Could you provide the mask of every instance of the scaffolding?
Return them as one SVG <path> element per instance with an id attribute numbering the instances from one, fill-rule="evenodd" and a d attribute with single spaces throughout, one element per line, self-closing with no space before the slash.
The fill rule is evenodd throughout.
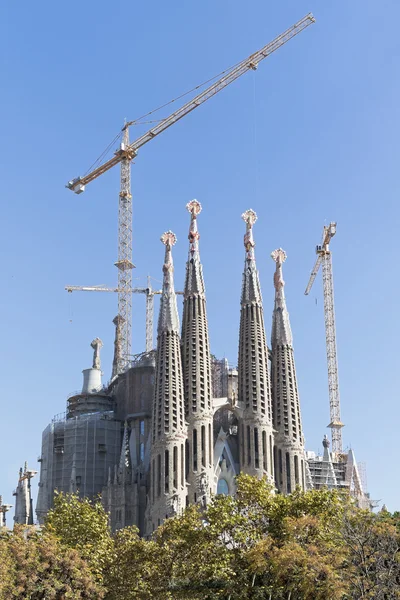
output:
<path id="1" fill-rule="evenodd" d="M 39 522 L 43 522 L 46 513 L 52 507 L 54 491 L 71 492 L 76 491 L 83 497 L 94 498 L 101 494 L 103 486 L 107 483 L 109 472 L 113 472 L 119 461 L 122 434 L 121 427 L 121 422 L 115 419 L 112 411 L 80 415 L 74 418 L 66 418 L 58 414 L 45 429 L 42 436 L 41 469 L 37 507 L 36 511 L 38 516 Z"/>

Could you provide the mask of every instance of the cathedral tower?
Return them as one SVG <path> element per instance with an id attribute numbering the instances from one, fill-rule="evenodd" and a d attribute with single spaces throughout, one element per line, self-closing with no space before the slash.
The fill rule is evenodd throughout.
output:
<path id="1" fill-rule="evenodd" d="M 187 469 L 189 486 L 188 491 L 188 496 L 191 503 L 199 500 L 205 504 L 210 498 L 213 487 L 213 422 L 212 399 L 211 364 L 206 308 L 205 289 L 199 250 L 199 235 L 197 227 L 197 217 L 201 210 L 201 204 L 193 199 L 186 207 L 191 216 L 189 232 L 189 253 L 186 268 L 181 342 L 186 416 L 188 423 L 189 452 Z"/>
<path id="2" fill-rule="evenodd" d="M 241 444 L 240 462 L 242 472 L 260 477 L 267 476 L 270 482 L 273 483 L 273 436 L 270 382 L 268 368 L 268 351 L 266 343 L 262 299 L 259 278 L 255 258 L 253 234 L 253 226 L 257 219 L 256 213 L 250 209 L 245 212 L 242 217 L 246 224 L 246 233 L 244 237 L 244 244 L 246 252 L 242 286 L 238 366 L 238 400 L 242 405 L 244 409 L 240 432 Z"/>
<path id="3" fill-rule="evenodd" d="M 184 394 L 179 329 L 179 321 L 173 277 L 172 247 L 176 242 L 176 236 L 169 230 L 160 237 L 165 246 L 165 259 L 163 267 L 163 284 L 158 325 L 157 351 L 154 401 L 153 405 L 152 428 L 150 502 L 147 513 L 147 528 L 149 533 L 158 527 L 166 518 L 180 513 L 186 504 L 187 489 L 185 473 L 185 448 L 187 437 L 187 429 L 184 411 Z"/>
<path id="4" fill-rule="evenodd" d="M 293 492 L 298 484 L 305 490 L 305 464 L 304 447 L 299 398 L 293 349 L 292 335 L 284 292 L 284 282 L 282 272 L 282 265 L 286 258 L 286 254 L 282 249 L 274 250 L 271 255 L 276 264 L 276 270 L 274 275 L 275 301 L 272 330 L 272 387 L 274 426 L 276 431 L 274 452 L 276 485 L 280 492 L 286 494 Z"/>

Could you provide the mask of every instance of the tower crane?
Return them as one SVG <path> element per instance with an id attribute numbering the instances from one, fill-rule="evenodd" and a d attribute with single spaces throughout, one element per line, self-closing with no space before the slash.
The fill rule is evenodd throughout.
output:
<path id="1" fill-rule="evenodd" d="M 84 191 L 86 185 L 118 164 L 121 164 L 121 179 L 119 197 L 118 240 L 118 259 L 115 264 L 118 269 L 118 313 L 121 317 L 121 356 L 118 372 L 122 371 L 127 365 L 131 350 L 132 278 L 132 270 L 134 266 L 132 259 L 132 204 L 130 171 L 131 163 L 140 148 L 170 127 L 230 84 L 251 69 L 256 70 L 259 63 L 305 29 L 315 21 L 314 16 L 310 13 L 304 17 L 272 41 L 242 61 L 224 72 L 220 78 L 206 89 L 131 143 L 129 139 L 129 127 L 136 122 L 132 121 L 125 124 L 122 130 L 122 143 L 112 158 L 92 170 L 84 176 L 69 181 L 66 187 L 78 194 Z"/>
<path id="2" fill-rule="evenodd" d="M 153 290 L 151 286 L 151 279 L 149 276 L 148 279 L 147 288 L 133 288 L 127 291 L 131 293 L 146 294 L 146 352 L 153 350 L 154 312 L 154 295 L 162 295 L 162 290 Z M 118 293 L 121 291 L 117 288 L 101 286 L 65 286 L 65 290 L 70 293 L 74 291 L 95 292 L 111 292 Z M 176 291 L 176 295 L 183 295 L 183 291 Z"/>
<path id="3" fill-rule="evenodd" d="M 341 421 L 340 410 L 340 399 L 338 373 L 334 300 L 333 276 L 332 269 L 332 255 L 329 246 L 331 240 L 336 233 L 336 222 L 331 222 L 328 226 L 324 226 L 322 239 L 322 243 L 316 247 L 317 258 L 304 295 L 308 295 L 311 289 L 322 262 L 324 303 L 325 328 L 328 374 L 329 397 L 330 405 L 330 426 L 332 433 L 332 451 L 336 453 L 342 453 L 342 432 L 341 430 L 344 425 Z"/>

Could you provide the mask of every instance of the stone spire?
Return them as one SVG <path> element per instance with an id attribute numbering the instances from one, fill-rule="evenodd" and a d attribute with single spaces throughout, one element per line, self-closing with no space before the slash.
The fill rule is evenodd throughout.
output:
<path id="1" fill-rule="evenodd" d="M 190 503 L 200 501 L 205 504 L 210 499 L 213 486 L 213 423 L 212 400 L 211 363 L 206 307 L 205 288 L 199 250 L 199 236 L 197 224 L 197 217 L 201 211 L 201 205 L 197 200 L 193 200 L 185 206 L 190 214 L 189 241 L 189 252 L 186 267 L 181 341 L 186 415 L 189 424 L 188 428 L 189 448 L 189 462 L 187 466 L 189 486 L 188 493 Z"/>
<path id="2" fill-rule="evenodd" d="M 3 503 L 3 499 L 1 495 L 0 496 L 0 529 L 6 527 L 6 514 L 12 507 L 12 505 Z"/>
<path id="3" fill-rule="evenodd" d="M 151 488 L 150 501 L 152 505 L 151 520 L 147 524 L 147 530 L 150 534 L 166 517 L 181 513 L 186 504 L 187 490 L 185 472 L 185 446 L 187 438 L 187 429 L 184 411 L 184 394 L 179 329 L 179 321 L 173 277 L 172 247 L 176 242 L 176 236 L 169 230 L 160 238 L 165 246 L 165 258 L 163 268 L 163 284 L 158 325 L 155 384 L 155 396 L 153 406 L 151 462 Z"/>
<path id="4" fill-rule="evenodd" d="M 276 264 L 276 270 L 274 275 L 275 301 L 272 329 L 272 387 L 274 426 L 276 431 L 275 470 L 276 485 L 281 492 L 285 494 L 291 493 L 297 485 L 305 489 L 306 485 L 305 470 L 306 470 L 299 398 L 293 349 L 292 335 L 284 292 L 284 282 L 282 272 L 282 265 L 286 259 L 286 253 L 280 248 L 271 253 L 272 258 Z"/>
<path id="5" fill-rule="evenodd" d="M 99 338 L 95 338 L 91 343 L 91 347 L 92 347 L 94 351 L 92 368 L 95 369 L 101 370 L 100 351 L 103 346 L 103 341 Z"/>
<path id="6" fill-rule="evenodd" d="M 165 245 L 165 258 L 163 268 L 163 284 L 160 308 L 158 324 L 158 336 L 163 333 L 170 332 L 179 333 L 179 320 L 173 276 L 174 269 L 172 255 L 172 247 L 176 242 L 176 237 L 173 232 L 169 231 L 161 235 L 161 240 Z"/>
<path id="7" fill-rule="evenodd" d="M 241 308 L 239 342 L 238 371 L 238 400 L 244 409 L 240 432 L 241 444 L 241 471 L 259 477 L 266 476 L 273 483 L 273 438 L 270 382 L 268 368 L 268 352 L 266 342 L 262 299 L 259 278 L 255 258 L 253 232 L 253 226 L 257 219 L 256 213 L 251 209 L 242 214 L 242 218 L 246 224 L 246 232 L 244 237 L 245 257 L 241 298 Z"/>
<path id="8" fill-rule="evenodd" d="M 14 519 L 15 523 L 29 525 L 33 525 L 33 507 L 31 491 L 31 480 L 38 472 L 28 468 L 26 461 L 23 469 L 21 468 L 19 472 L 19 478 L 17 487 L 13 494 L 16 496 L 15 509 L 15 514 Z"/>
<path id="9" fill-rule="evenodd" d="M 274 315 L 272 327 L 272 345 L 293 345 L 292 334 L 290 325 L 289 316 L 286 306 L 286 302 L 284 292 L 284 287 L 285 283 L 283 279 L 282 269 L 282 265 L 286 260 L 286 253 L 280 248 L 271 253 L 271 256 L 276 264 L 276 270 L 274 274 L 275 302 Z"/>
<path id="10" fill-rule="evenodd" d="M 114 353 L 112 368 L 112 379 L 117 376 L 118 372 L 118 367 L 120 363 L 122 354 L 121 347 L 121 328 L 124 321 L 123 316 L 118 315 L 113 319 L 113 323 L 115 326 Z"/>
<path id="11" fill-rule="evenodd" d="M 321 477 L 322 484 L 329 489 L 335 489 L 337 486 L 337 481 L 333 465 L 332 460 L 331 454 L 329 450 L 330 442 L 325 434 L 322 444 L 323 444 L 324 451 L 323 456 L 323 463 Z"/>

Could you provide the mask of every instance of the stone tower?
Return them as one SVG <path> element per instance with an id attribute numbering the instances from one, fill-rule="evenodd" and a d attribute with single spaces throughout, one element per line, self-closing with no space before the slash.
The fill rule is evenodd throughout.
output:
<path id="1" fill-rule="evenodd" d="M 155 395 L 153 404 L 150 495 L 148 508 L 146 515 L 148 533 L 157 528 L 167 517 L 179 514 L 186 505 L 187 491 L 185 461 L 185 449 L 187 438 L 187 427 L 185 419 L 183 383 L 178 314 L 173 275 L 172 247 L 176 242 L 176 236 L 169 230 L 160 237 L 165 246 L 165 259 L 163 267 L 163 283 L 158 328 L 155 386 Z"/>
<path id="2" fill-rule="evenodd" d="M 256 266 L 253 235 L 253 226 L 257 219 L 256 213 L 250 209 L 245 212 L 242 217 L 246 224 L 246 233 L 244 237 L 244 244 L 246 252 L 242 286 L 238 366 L 238 401 L 243 407 L 243 417 L 240 430 L 241 448 L 240 456 L 241 472 L 260 477 L 266 476 L 272 484 L 274 479 L 273 454 L 273 437 L 271 392 L 268 368 L 268 351 L 266 343 L 262 298 L 258 273 Z"/>
<path id="3" fill-rule="evenodd" d="M 282 272 L 282 265 L 286 258 L 286 254 L 282 249 L 274 250 L 271 255 L 276 264 L 276 270 L 274 275 L 275 303 L 273 315 L 272 334 L 272 387 L 274 426 L 276 432 L 274 454 L 276 484 L 279 491 L 284 494 L 292 493 L 297 485 L 305 489 L 305 467 L 304 444 L 294 356 L 292 335 L 284 292 L 284 282 Z"/>
<path id="4" fill-rule="evenodd" d="M 214 486 L 213 475 L 213 422 L 212 399 L 211 360 L 206 309 L 205 288 L 199 250 L 199 235 L 197 225 L 197 217 L 201 210 L 201 204 L 194 199 L 185 206 L 191 215 L 189 234 L 189 253 L 186 265 L 181 343 L 185 400 L 185 410 L 188 423 L 188 463 L 187 467 L 188 477 L 188 500 L 192 503 L 200 500 L 204 505 L 209 500 Z"/>
<path id="5" fill-rule="evenodd" d="M 13 494 L 16 498 L 15 505 L 15 509 L 14 522 L 20 524 L 29 525 L 33 525 L 34 521 L 33 510 L 33 505 L 31 489 L 31 480 L 38 472 L 28 468 L 26 461 L 23 469 L 20 469 L 18 483 L 17 487 Z"/>

